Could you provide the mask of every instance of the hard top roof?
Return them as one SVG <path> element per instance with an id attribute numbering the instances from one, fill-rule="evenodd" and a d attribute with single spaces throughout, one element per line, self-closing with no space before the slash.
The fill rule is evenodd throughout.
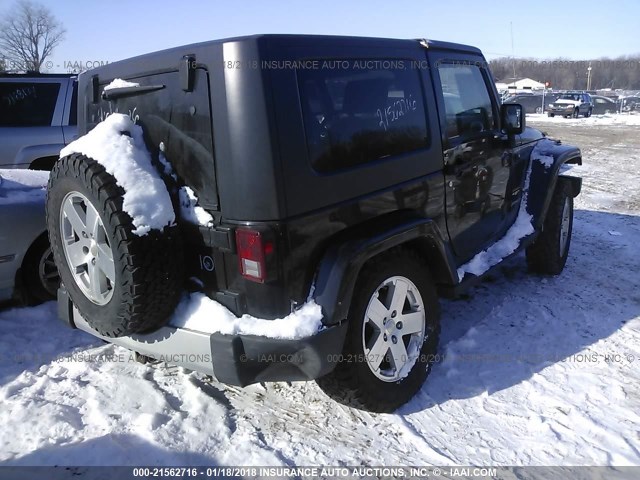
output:
<path id="1" fill-rule="evenodd" d="M 477 48 L 472 46 L 448 42 L 420 39 L 400 39 L 350 36 L 316 35 L 286 34 L 258 34 L 256 35 L 233 37 L 174 47 L 159 51 L 153 52 L 122 60 L 127 62 L 132 60 L 140 61 L 166 54 L 183 53 L 190 49 L 202 49 L 208 46 L 215 46 L 227 43 L 264 43 L 269 46 L 275 47 L 288 45 L 305 46 L 311 46 L 320 43 L 339 45 L 347 42 L 354 45 L 372 48 L 381 47 L 401 47 L 405 48 L 420 45 L 429 49 L 454 51 L 481 55 L 481 51 Z M 107 69 L 111 66 L 121 62 L 117 61 L 106 65 Z M 105 67 L 97 67 L 101 70 Z"/>

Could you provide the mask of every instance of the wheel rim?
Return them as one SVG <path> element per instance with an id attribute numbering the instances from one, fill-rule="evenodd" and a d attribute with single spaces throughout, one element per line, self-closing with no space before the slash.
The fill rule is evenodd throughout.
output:
<path id="1" fill-rule="evenodd" d="M 570 225 L 571 217 L 571 212 L 570 199 L 567 197 L 565 200 L 563 208 L 562 215 L 560 234 L 559 243 L 560 253 L 562 256 L 565 254 L 568 242 L 569 236 Z"/>
<path id="2" fill-rule="evenodd" d="M 49 246 L 44 252 L 39 261 L 38 270 L 39 279 L 46 292 L 53 296 L 56 295 L 60 280 L 58 271 L 54 260 L 52 251 Z"/>
<path id="3" fill-rule="evenodd" d="M 115 281 L 115 266 L 109 240 L 103 223 L 98 213 L 89 200 L 82 194 L 78 192 L 71 192 L 63 199 L 60 217 L 62 244 L 65 257 L 74 280 L 79 288 L 90 301 L 97 305 L 104 305 L 111 300 Z"/>
<path id="4" fill-rule="evenodd" d="M 367 307 L 363 324 L 362 339 L 366 361 L 372 373 L 379 379 L 385 382 L 395 382 L 404 378 L 415 364 L 425 339 L 426 319 L 423 300 L 416 285 L 406 277 L 394 276 L 381 283 L 372 295 Z"/>

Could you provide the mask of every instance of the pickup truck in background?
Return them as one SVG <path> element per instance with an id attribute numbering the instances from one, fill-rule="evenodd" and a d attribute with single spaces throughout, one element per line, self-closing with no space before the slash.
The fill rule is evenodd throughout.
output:
<path id="1" fill-rule="evenodd" d="M 50 170 L 58 158 L 60 150 L 77 137 L 77 76 L 69 74 L 0 74 L 0 168 L 27 168 L 37 170 Z"/>

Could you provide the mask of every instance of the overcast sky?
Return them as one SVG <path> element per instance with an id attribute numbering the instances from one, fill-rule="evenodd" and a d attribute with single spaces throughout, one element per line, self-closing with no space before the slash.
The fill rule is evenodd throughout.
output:
<path id="1" fill-rule="evenodd" d="M 529 1 L 461 0 L 311 0 L 233 0 L 108 0 L 38 0 L 50 8 L 56 17 L 63 22 L 68 31 L 65 42 L 57 49 L 52 59 L 54 71 L 64 71 L 64 62 L 113 61 L 174 46 L 239 35 L 262 33 L 301 33 L 370 36 L 400 38 L 426 38 L 471 44 L 482 49 L 487 57 L 510 56 L 512 52 L 511 28 L 513 24 L 513 51 L 517 57 L 586 59 L 640 53 L 640 0 L 611 0 L 607 2 L 588 0 L 533 0 Z M 13 2 L 9 0 L 0 0 L 0 13 L 7 12 Z"/>

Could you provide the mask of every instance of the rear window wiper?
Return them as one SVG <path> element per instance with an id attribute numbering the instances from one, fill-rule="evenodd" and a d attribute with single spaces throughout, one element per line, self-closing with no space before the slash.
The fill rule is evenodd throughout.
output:
<path id="1" fill-rule="evenodd" d="M 102 96 L 103 100 L 110 100 L 127 97 L 135 96 L 153 92 L 166 88 L 166 85 L 150 85 L 146 86 L 133 86 L 113 88 L 103 91 Z"/>

